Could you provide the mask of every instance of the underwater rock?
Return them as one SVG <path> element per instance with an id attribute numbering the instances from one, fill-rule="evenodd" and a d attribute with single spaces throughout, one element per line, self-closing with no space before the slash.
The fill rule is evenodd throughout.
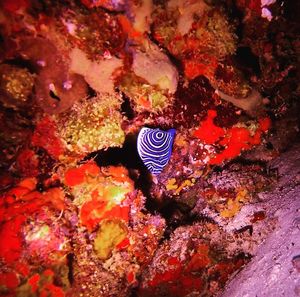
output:
<path id="1" fill-rule="evenodd" d="M 24 108 L 30 106 L 30 99 L 32 91 L 34 85 L 34 81 L 35 75 L 30 73 L 27 69 L 17 67 L 12 65 L 6 64 L 0 64 L 0 91 L 1 95 L 0 99 L 5 108 L 10 108 L 17 109 Z"/>
<path id="2" fill-rule="evenodd" d="M 69 151 L 83 155 L 103 149 L 111 147 L 118 147 L 122 146 L 125 139 L 125 135 L 121 126 L 123 118 L 119 110 L 121 103 L 120 98 L 116 95 L 103 94 L 92 98 L 75 103 L 70 110 L 65 113 L 60 114 L 56 116 L 56 121 L 58 128 L 57 133 L 66 145 Z"/>

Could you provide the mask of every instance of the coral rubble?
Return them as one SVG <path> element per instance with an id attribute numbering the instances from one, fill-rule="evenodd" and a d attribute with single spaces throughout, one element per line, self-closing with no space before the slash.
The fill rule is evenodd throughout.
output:
<path id="1" fill-rule="evenodd" d="M 276 213 L 269 210 L 268 201 L 275 203 L 267 194 L 282 182 L 273 161 L 299 139 L 299 5 L 297 1 L 221 0 L 215 1 L 195 0 L 67 1 L 45 0 L 2 0 L 0 6 L 0 295 L 6 297 L 52 297 L 219 296 L 232 278 L 246 266 L 278 224 Z M 140 151 L 141 131 L 156 131 L 153 136 L 143 135 L 148 150 Z M 299 256 L 295 255 L 291 263 L 296 267 Z M 162 137 L 170 133 L 169 145 Z M 296 176 L 293 182 L 296 188 L 300 178 Z M 299 285 L 294 291 L 299 295 Z M 153 170 L 153 159 L 157 170 Z"/>

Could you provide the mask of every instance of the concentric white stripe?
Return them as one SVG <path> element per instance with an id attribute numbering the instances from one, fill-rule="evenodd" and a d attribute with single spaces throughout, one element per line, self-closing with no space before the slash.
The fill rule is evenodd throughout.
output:
<path id="1" fill-rule="evenodd" d="M 152 129 L 144 127 L 141 130 L 138 136 L 137 147 L 139 155 L 145 165 L 152 174 L 159 174 L 167 164 L 170 158 L 175 132 L 175 130 L 171 129 L 167 131 L 163 131 L 159 129 Z"/>

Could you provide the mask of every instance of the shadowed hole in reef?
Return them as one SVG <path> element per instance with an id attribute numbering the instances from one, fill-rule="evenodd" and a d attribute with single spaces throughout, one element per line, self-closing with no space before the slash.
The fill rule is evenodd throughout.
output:
<path id="1" fill-rule="evenodd" d="M 168 201 L 167 199 L 161 202 L 157 202 L 156 200 L 151 198 L 150 192 L 150 188 L 152 183 L 152 176 L 144 165 L 138 154 L 136 142 L 137 142 L 137 135 L 130 134 L 132 135 L 127 135 L 124 144 L 122 148 L 111 148 L 93 153 L 86 157 L 83 161 L 90 159 L 94 159 L 98 166 L 115 166 L 122 165 L 128 169 L 130 178 L 135 182 L 135 188 L 140 189 L 145 197 L 147 197 L 145 207 L 150 213 L 159 213 L 169 222 L 172 215 L 174 211 L 180 207 L 176 204 L 178 203 Z"/>
<path id="2" fill-rule="evenodd" d="M 236 53 L 235 59 L 238 64 L 239 68 L 243 71 L 244 75 L 249 76 L 250 76 L 254 73 L 256 75 L 260 76 L 261 74 L 260 64 L 259 61 L 259 57 L 257 56 L 252 52 L 250 47 L 238 47 Z"/>
<path id="3" fill-rule="evenodd" d="M 92 88 L 91 88 L 89 84 L 87 85 L 88 89 L 87 88 L 88 99 L 90 99 L 96 97 L 97 97 L 97 92 Z"/>
<path id="4" fill-rule="evenodd" d="M 49 95 L 50 97 L 58 101 L 62 101 L 61 100 L 52 90 L 50 90 Z"/>
<path id="5" fill-rule="evenodd" d="M 128 120 L 132 120 L 134 117 L 134 111 L 130 103 L 130 101 L 128 97 L 123 93 L 122 92 L 123 102 L 121 105 L 121 110 L 122 114 L 124 114 L 127 118 Z"/>
<path id="6" fill-rule="evenodd" d="M 160 208 L 159 212 L 166 221 L 166 228 L 162 238 L 160 242 L 170 239 L 170 235 L 173 233 L 175 229 L 181 226 L 187 226 L 197 222 L 217 224 L 213 219 L 209 217 L 204 215 L 191 213 L 193 207 L 188 207 L 186 204 L 170 199 L 165 201 L 164 205 Z"/>
<path id="7" fill-rule="evenodd" d="M 21 58 L 16 58 L 14 59 L 10 59 L 5 61 L 4 63 L 10 65 L 15 66 L 19 68 L 27 69 L 30 73 L 35 73 L 37 71 L 36 66 L 33 65 L 33 63 L 27 60 L 25 60 Z"/>
<path id="8" fill-rule="evenodd" d="M 152 178 L 146 167 L 144 165 L 138 154 L 136 142 L 137 142 L 137 135 L 130 134 L 126 136 L 126 138 L 122 148 L 111 148 L 93 153 L 87 156 L 83 161 L 90 159 L 94 159 L 98 166 L 116 166 L 121 165 L 127 168 L 129 172 L 129 176 L 135 183 L 135 187 L 141 190 L 146 197 L 149 197 L 150 186 L 152 181 Z"/>
<path id="9" fill-rule="evenodd" d="M 158 213 L 166 219 L 167 223 L 170 227 L 166 232 L 166 236 L 163 237 L 167 239 L 169 235 L 177 226 L 191 224 L 196 221 L 199 221 L 199 217 L 190 215 L 190 209 L 185 204 L 177 202 L 171 199 L 163 199 L 163 201 L 158 201 L 152 198 L 150 194 L 150 189 L 152 182 L 152 177 L 140 158 L 137 151 L 137 135 L 130 134 L 126 136 L 124 144 L 122 148 L 111 148 L 93 153 L 86 157 L 85 160 L 94 159 L 98 166 L 115 166 L 122 165 L 128 169 L 130 178 L 135 182 L 135 188 L 140 189 L 146 198 L 145 208 L 152 214 Z"/>
<path id="10" fill-rule="evenodd" d="M 69 253 L 67 256 L 67 265 L 69 269 L 68 274 L 68 279 L 71 285 L 73 284 L 74 280 L 73 261 L 74 263 L 74 255 L 73 253 Z"/>

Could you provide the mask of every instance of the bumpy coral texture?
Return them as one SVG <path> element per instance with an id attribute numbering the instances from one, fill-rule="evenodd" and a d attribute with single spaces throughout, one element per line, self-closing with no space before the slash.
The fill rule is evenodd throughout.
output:
<path id="1" fill-rule="evenodd" d="M 57 116 L 57 123 L 60 137 L 64 140 L 69 150 L 79 153 L 84 153 L 84 154 L 110 147 L 117 147 L 122 146 L 125 136 L 121 126 L 122 120 L 122 116 L 119 111 L 120 103 L 120 99 L 116 96 L 103 95 L 74 104 L 70 111 Z"/>
<path id="2" fill-rule="evenodd" d="M 278 180 L 278 171 L 268 163 L 289 146 L 299 135 L 299 96 L 297 60 L 299 49 L 296 1 L 276 1 L 268 7 L 274 17 L 270 20 L 261 17 L 261 0 L 216 1 L 196 0 L 95 0 L 67 1 L 3 0 L 0 4 L 0 169 L 0 295 L 7 297 L 60 297 L 197 296 L 218 297 L 226 284 L 245 265 L 277 223 L 274 207 L 270 210 L 267 193 Z M 139 157 L 136 143 L 139 131 L 144 127 L 177 130 L 170 159 L 159 175 L 153 176 Z M 297 186 L 298 178 L 291 182 Z"/>
<path id="3" fill-rule="evenodd" d="M 2 64 L 0 67 L 0 73 L 1 79 L 0 84 L 1 100 L 4 106 L 14 108 L 22 107 L 26 106 L 26 102 L 28 104 L 34 83 L 34 75 L 29 72 L 26 68 L 18 68 L 18 67 L 6 64 Z"/>

